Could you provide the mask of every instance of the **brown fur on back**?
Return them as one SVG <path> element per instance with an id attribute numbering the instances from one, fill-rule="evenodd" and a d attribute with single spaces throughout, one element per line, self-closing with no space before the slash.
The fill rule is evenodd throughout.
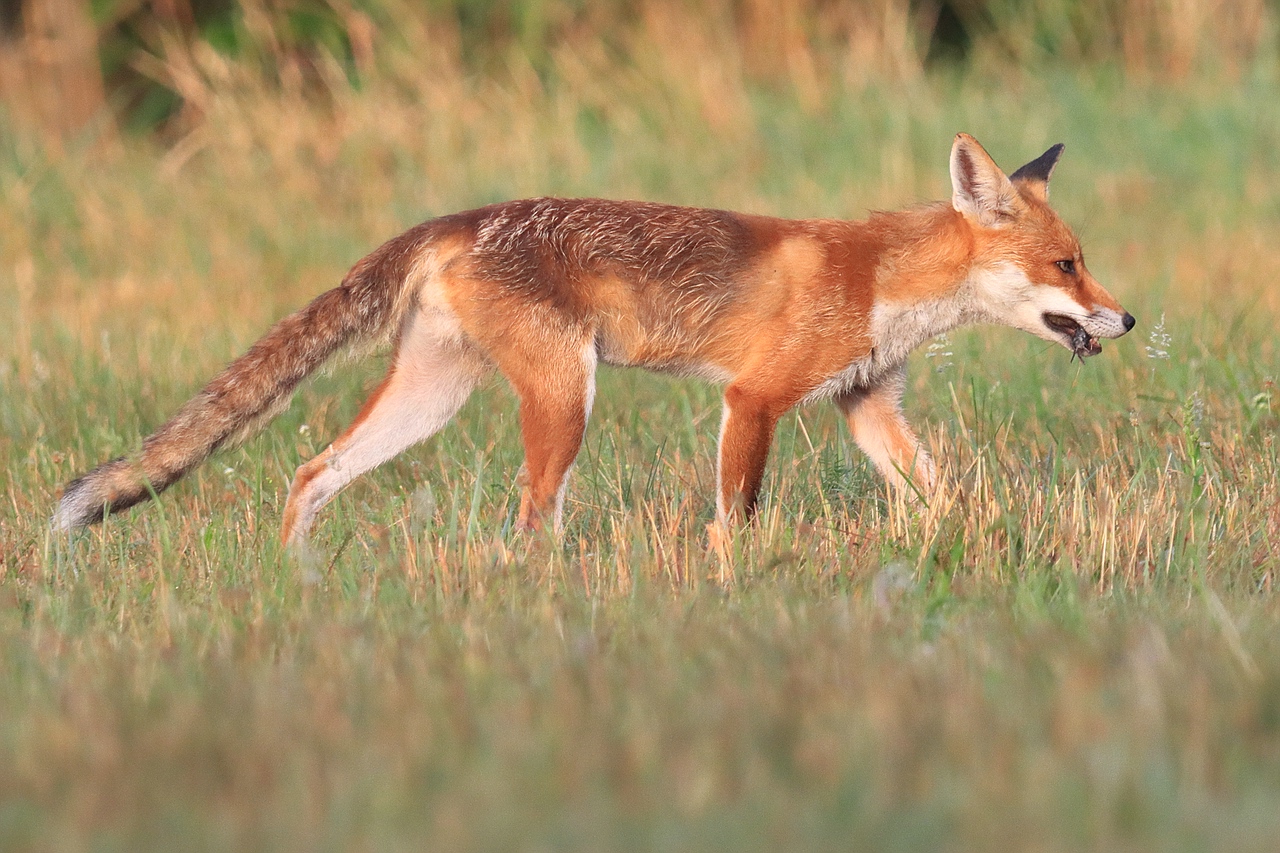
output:
<path id="1" fill-rule="evenodd" d="M 607 362 L 679 369 L 681 365 L 667 364 L 675 353 L 698 349 L 689 343 L 706 338 L 719 319 L 742 299 L 743 272 L 765 247 L 750 217 L 728 212 L 658 204 L 587 199 L 540 198 L 496 205 L 473 212 L 474 242 L 467 255 L 468 275 L 499 299 L 517 305 L 539 302 L 553 309 L 567 322 L 593 326 L 598 330 L 601 358 Z"/>
<path id="2" fill-rule="evenodd" d="M 538 198 L 501 204 L 476 210 L 475 242 L 471 252 L 477 273 L 531 298 L 570 302 L 557 307 L 575 310 L 574 289 L 596 278 L 611 275 L 628 281 L 641 290 L 655 285 L 692 299 L 726 299 L 732 294 L 734 279 L 750 259 L 744 249 L 753 239 L 745 216 L 724 211 L 681 207 L 647 202 L 622 202 L 597 199 Z"/>

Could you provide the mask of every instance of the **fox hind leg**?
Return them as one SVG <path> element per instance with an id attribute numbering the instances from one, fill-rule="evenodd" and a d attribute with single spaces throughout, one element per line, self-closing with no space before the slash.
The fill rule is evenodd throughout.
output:
<path id="1" fill-rule="evenodd" d="M 727 388 L 724 397 L 721 432 L 718 449 L 717 484 L 717 522 L 723 527 L 736 520 L 745 521 L 753 516 L 780 410 L 768 397 L 752 393 L 735 383 Z"/>
<path id="2" fill-rule="evenodd" d="M 282 539 L 288 546 L 304 540 L 318 512 L 350 481 L 436 433 L 457 413 L 478 383 L 493 369 L 483 356 L 453 328 L 447 318 L 422 313 L 414 317 L 402 336 L 391 367 L 385 379 L 371 395 L 350 427 L 321 453 L 300 467 L 295 474 L 282 518 Z"/>
<path id="3" fill-rule="evenodd" d="M 512 383 L 518 397 L 522 437 L 525 450 L 526 481 L 523 487 L 517 525 L 521 530 L 539 530 L 549 519 L 555 532 L 561 530 L 564 497 L 570 469 L 580 449 L 594 399 L 597 356 L 593 337 L 565 348 L 566 357 L 555 359 L 535 373 L 522 370 Z"/>

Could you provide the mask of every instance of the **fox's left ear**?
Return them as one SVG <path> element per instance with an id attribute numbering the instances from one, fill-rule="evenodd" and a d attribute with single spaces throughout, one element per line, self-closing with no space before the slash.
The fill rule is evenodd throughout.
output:
<path id="1" fill-rule="evenodd" d="M 1017 218 L 1026 206 L 1011 182 L 977 141 L 970 135 L 962 133 L 955 137 L 950 159 L 950 170 L 953 187 L 953 208 L 985 228 L 999 228 Z"/>
<path id="2" fill-rule="evenodd" d="M 1058 143 L 1049 148 L 1044 154 L 1015 171 L 1009 178 L 1042 201 L 1048 200 L 1048 183 L 1054 169 L 1064 149 L 1064 144 Z"/>

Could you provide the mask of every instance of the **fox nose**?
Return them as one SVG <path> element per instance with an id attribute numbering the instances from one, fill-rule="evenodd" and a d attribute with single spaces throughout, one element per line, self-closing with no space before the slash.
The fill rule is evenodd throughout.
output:
<path id="1" fill-rule="evenodd" d="M 1122 318 L 1122 322 L 1126 332 L 1132 330 L 1136 324 L 1136 320 L 1134 316 L 1127 312 L 1125 312 Z"/>

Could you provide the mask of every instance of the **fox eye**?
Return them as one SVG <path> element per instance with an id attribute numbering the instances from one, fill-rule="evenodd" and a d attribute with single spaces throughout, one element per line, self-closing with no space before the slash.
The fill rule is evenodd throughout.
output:
<path id="1" fill-rule="evenodd" d="M 1056 266 L 1064 273 L 1068 275 L 1075 275 L 1075 268 L 1074 261 L 1070 259 L 1066 259 L 1064 260 L 1060 260 L 1056 262 Z"/>

